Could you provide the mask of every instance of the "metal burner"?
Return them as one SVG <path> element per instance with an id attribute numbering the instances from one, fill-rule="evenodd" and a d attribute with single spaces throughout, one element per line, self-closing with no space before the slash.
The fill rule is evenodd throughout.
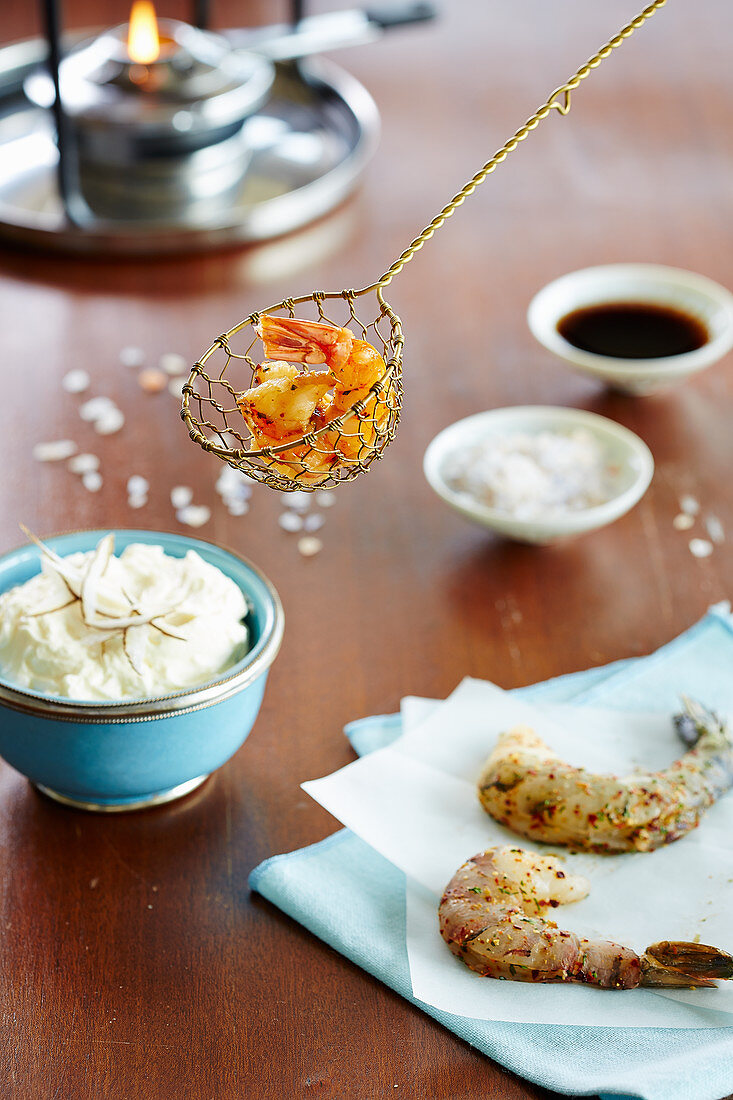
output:
<path id="1" fill-rule="evenodd" d="M 47 38 L 17 43 L 0 50 L 0 236 L 34 246 L 81 253 L 149 254 L 203 249 L 227 243 L 267 240 L 301 227 L 331 210 L 352 190 L 376 146 L 380 119 L 371 97 L 357 81 L 331 63 L 301 60 L 306 54 L 374 40 L 391 28 L 431 20 L 433 8 L 421 0 L 382 9 L 328 13 L 258 30 L 228 30 L 215 35 L 169 20 L 158 20 L 160 54 L 142 58 L 131 55 L 126 26 L 109 31 L 59 36 L 56 0 L 45 0 Z M 48 61 L 52 77 L 37 69 Z M 56 77 L 61 95 L 54 95 Z"/>
<path id="2" fill-rule="evenodd" d="M 233 50 L 224 39 L 174 20 L 160 20 L 160 56 L 145 65 L 129 58 L 126 24 L 110 30 L 80 46 L 60 67 L 61 96 L 78 162 L 79 184 L 83 197 L 96 216 L 117 219 L 153 219 L 184 212 L 204 201 L 211 215 L 213 203 L 226 208 L 245 173 L 252 152 L 242 132 L 244 121 L 267 101 L 274 79 L 274 66 L 265 57 Z M 39 107 L 51 107 L 54 96 L 53 83 L 49 75 L 38 71 L 25 82 L 26 96 Z"/>

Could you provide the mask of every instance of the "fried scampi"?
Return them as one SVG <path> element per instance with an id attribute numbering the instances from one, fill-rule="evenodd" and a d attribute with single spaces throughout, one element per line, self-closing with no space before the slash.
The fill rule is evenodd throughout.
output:
<path id="1" fill-rule="evenodd" d="M 264 314 L 257 329 L 267 357 L 275 360 L 261 364 L 255 372 L 252 387 L 238 397 L 238 405 L 258 448 L 274 447 L 293 440 L 297 446 L 278 453 L 271 465 L 280 472 L 305 482 L 316 482 L 326 477 L 335 467 L 356 464 L 373 444 L 378 431 L 385 425 L 394 407 L 394 398 L 370 391 L 386 376 L 386 365 L 383 358 L 370 343 L 355 337 L 351 330 L 324 323 L 292 318 L 281 318 Z M 336 418 L 344 418 L 339 430 L 324 431 Z M 303 436 L 320 433 L 311 443 L 299 443 Z M 300 371 L 296 363 L 325 369 Z M 364 407 L 346 416 L 354 406 L 365 401 Z"/>
<path id="2" fill-rule="evenodd" d="M 586 896 L 590 887 L 586 879 L 566 872 L 559 860 L 519 849 L 506 847 L 490 849 L 473 857 L 458 870 L 445 889 L 439 908 L 440 932 L 452 953 L 481 976 L 525 982 L 578 982 L 606 989 L 631 989 L 639 986 L 660 987 L 705 987 L 715 985 L 715 980 L 733 978 L 733 957 L 718 949 L 701 944 L 665 941 L 649 946 L 641 957 L 628 947 L 604 940 L 588 940 L 558 927 L 547 915 L 549 910 Z"/>
<path id="3" fill-rule="evenodd" d="M 480 775 L 478 786 L 480 802 L 490 815 L 517 834 L 533 840 L 601 852 L 650 851 L 678 839 L 697 826 L 704 812 L 733 784 L 733 741 L 724 723 L 698 703 L 684 697 L 684 713 L 674 718 L 678 732 L 691 749 L 666 769 L 655 773 L 637 773 L 624 777 L 594 774 L 566 763 L 529 728 L 521 726 L 500 736 Z"/>

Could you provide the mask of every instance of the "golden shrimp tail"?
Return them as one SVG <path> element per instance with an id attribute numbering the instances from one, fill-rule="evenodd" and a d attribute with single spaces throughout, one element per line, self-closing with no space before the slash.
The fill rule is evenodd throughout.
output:
<path id="1" fill-rule="evenodd" d="M 641 958 L 641 985 L 649 987 L 699 987 L 714 986 L 717 979 L 733 979 L 733 956 L 712 946 L 694 943 L 663 941 L 649 946 Z"/>
<path id="2" fill-rule="evenodd" d="M 271 359 L 315 365 L 326 365 L 330 370 L 340 371 L 347 362 L 352 351 L 354 336 L 351 330 L 330 324 L 303 319 L 263 314 L 255 330 L 262 340 L 266 356 Z"/>

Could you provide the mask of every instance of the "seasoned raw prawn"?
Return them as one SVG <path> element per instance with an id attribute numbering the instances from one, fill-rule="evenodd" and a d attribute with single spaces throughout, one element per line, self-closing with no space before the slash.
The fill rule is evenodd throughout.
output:
<path id="1" fill-rule="evenodd" d="M 520 727 L 501 735 L 482 772 L 478 786 L 480 802 L 490 815 L 519 835 L 539 841 L 604 852 L 649 851 L 676 840 L 698 825 L 702 815 L 733 783 L 733 743 L 725 724 L 699 704 L 684 698 L 685 713 L 674 718 L 679 734 L 694 747 L 667 769 L 652 774 L 636 773 L 623 778 L 590 773 L 565 763 L 530 728 Z"/>
<path id="2" fill-rule="evenodd" d="M 733 956 L 702 944 L 664 942 L 650 946 L 641 958 L 630 948 L 605 940 L 590 941 L 563 930 L 545 916 L 548 909 L 585 897 L 590 888 L 586 879 L 565 872 L 559 860 L 518 849 L 505 847 L 492 849 L 474 856 L 456 872 L 446 889 L 439 906 L 440 932 L 452 952 L 473 970 L 483 976 L 527 982 L 580 982 L 608 989 L 631 989 L 640 985 L 662 987 L 711 986 L 716 978 L 733 978 Z"/>

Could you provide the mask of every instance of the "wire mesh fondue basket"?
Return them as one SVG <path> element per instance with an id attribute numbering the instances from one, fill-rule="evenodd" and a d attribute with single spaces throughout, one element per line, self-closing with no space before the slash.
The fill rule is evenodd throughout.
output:
<path id="1" fill-rule="evenodd" d="M 403 399 L 402 372 L 403 331 L 400 319 L 384 297 L 383 290 L 475 189 L 555 108 L 562 115 L 569 113 L 571 92 L 617 47 L 667 2 L 654 0 L 592 57 L 536 111 L 430 222 L 377 281 L 359 290 L 321 291 L 285 300 L 253 314 L 216 339 L 192 369 L 183 389 L 182 416 L 193 442 L 255 480 L 280 491 L 328 489 L 356 477 L 382 455 L 396 433 Z M 262 339 L 268 361 L 257 351 Z"/>

